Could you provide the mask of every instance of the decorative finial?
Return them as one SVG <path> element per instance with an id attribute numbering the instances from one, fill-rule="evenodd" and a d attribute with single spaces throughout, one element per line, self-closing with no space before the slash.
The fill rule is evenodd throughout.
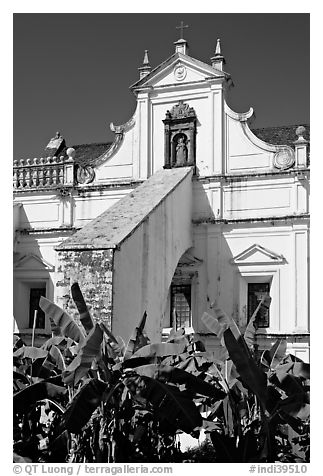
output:
<path id="1" fill-rule="evenodd" d="M 148 50 L 145 50 L 144 55 L 143 61 L 143 65 L 139 68 L 138 68 L 140 76 L 140 80 L 141 79 L 149 74 L 151 70 L 151 66 L 150 66 L 148 54 Z"/>
<path id="2" fill-rule="evenodd" d="M 222 71 L 223 67 L 223 64 L 225 64 L 225 60 L 224 57 L 221 52 L 221 43 L 219 38 L 218 37 L 215 50 L 214 55 L 211 59 L 211 61 L 212 67 L 213 67 Z"/>
<path id="3" fill-rule="evenodd" d="M 148 55 L 148 50 L 145 50 L 143 62 L 143 65 L 150 65 Z"/>
<path id="4" fill-rule="evenodd" d="M 75 158 L 76 152 L 74 148 L 68 148 L 66 151 L 66 153 L 69 158 L 69 160 L 73 160 Z"/>
<path id="5" fill-rule="evenodd" d="M 221 47 L 220 40 L 218 37 L 215 51 L 215 55 L 221 55 Z"/>
<path id="6" fill-rule="evenodd" d="M 305 127 L 303 126 L 298 126 L 295 132 L 297 137 L 297 141 L 305 141 L 304 135 L 306 131 Z"/>

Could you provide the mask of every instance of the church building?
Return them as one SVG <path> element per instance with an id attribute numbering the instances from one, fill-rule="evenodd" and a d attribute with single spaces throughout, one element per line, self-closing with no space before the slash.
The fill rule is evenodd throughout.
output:
<path id="1" fill-rule="evenodd" d="M 115 141 L 109 143 L 68 146 L 59 132 L 50 141 L 41 158 L 15 160 L 13 168 L 14 210 L 14 332 L 19 333 L 26 342 L 30 341 L 35 313 L 37 309 L 36 331 L 38 342 L 50 334 L 50 325 L 38 305 L 41 294 L 51 299 L 73 316 L 77 314 L 70 293 L 70 285 L 78 281 L 94 320 L 104 320 L 115 335 L 120 335 L 126 342 L 145 311 L 147 315 L 146 331 L 152 341 L 158 342 L 174 328 L 185 327 L 187 332 L 197 332 L 210 351 L 216 352 L 218 341 L 203 324 L 201 317 L 214 301 L 235 320 L 243 331 L 262 298 L 268 294 L 271 298 L 270 308 L 258 317 L 257 341 L 260 349 L 268 348 L 278 336 L 287 340 L 288 351 L 308 362 L 309 354 L 309 128 L 300 125 L 251 130 L 249 126 L 254 110 L 243 113 L 233 112 L 226 101 L 232 78 L 224 69 L 225 63 L 219 39 L 209 65 L 190 56 L 187 41 L 181 37 L 175 44 L 175 52 L 156 68 L 152 69 L 146 50 L 137 82 L 130 87 L 138 102 L 133 116 L 123 125 L 110 125 Z"/>

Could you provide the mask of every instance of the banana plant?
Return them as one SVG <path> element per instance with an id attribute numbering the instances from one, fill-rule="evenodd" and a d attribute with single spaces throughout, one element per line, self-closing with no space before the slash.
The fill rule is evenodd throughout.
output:
<path id="1" fill-rule="evenodd" d="M 286 427 L 300 435 L 306 434 L 309 415 L 309 365 L 290 355 L 285 355 L 286 343 L 278 339 L 271 348 L 263 352 L 259 363 L 253 351 L 254 335 L 254 318 L 247 328 L 243 337 L 235 322 L 220 308 L 215 303 L 212 307 L 213 314 L 203 313 L 202 321 L 210 331 L 216 334 L 227 351 L 227 360 L 220 371 L 216 366 L 213 370 L 221 374 L 223 386 L 227 392 L 227 397 L 214 405 L 208 417 L 209 422 L 221 421 L 222 425 L 212 431 L 212 425 L 209 425 L 211 439 L 217 452 L 219 462 L 275 461 L 286 457 L 288 461 L 300 461 L 306 459 L 308 455 L 293 454 L 291 448 L 286 438 L 280 436 L 282 427 Z"/>
<path id="2" fill-rule="evenodd" d="M 196 350 L 197 344 L 194 339 L 181 333 L 170 337 L 168 343 L 150 343 L 144 329 L 147 317 L 146 312 L 125 346 L 120 338 L 114 336 L 104 323 L 93 322 L 78 284 L 74 283 L 72 287 L 72 295 L 80 316 L 78 323 L 62 309 L 44 297 L 40 298 L 40 306 L 51 322 L 54 335 L 39 349 L 23 347 L 16 352 L 15 360 L 26 361 L 32 359 L 34 368 L 31 374 L 31 385 L 14 394 L 14 411 L 18 420 L 31 418 L 31 411 L 37 410 L 44 401 L 52 407 L 57 403 L 58 407 L 47 435 L 42 435 L 41 443 L 46 450 L 38 452 L 49 461 L 58 458 L 71 461 L 83 461 L 85 452 L 87 460 L 109 462 L 135 460 L 139 458 L 144 462 L 148 450 L 151 460 L 169 460 L 176 459 L 175 435 L 178 430 L 197 435 L 203 423 L 200 411 L 201 405 L 206 402 L 212 403 L 226 396 L 214 377 L 212 383 L 205 372 L 191 373 L 186 370 L 169 365 L 171 361 L 181 363 Z M 23 452 L 15 451 L 22 456 L 29 456 Z M 29 440 L 33 440 L 34 435 L 30 434 Z M 153 446 L 146 438 L 154 441 Z"/>

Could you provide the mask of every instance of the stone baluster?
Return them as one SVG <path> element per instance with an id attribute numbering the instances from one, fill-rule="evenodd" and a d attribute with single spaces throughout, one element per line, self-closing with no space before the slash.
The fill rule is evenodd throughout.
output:
<path id="1" fill-rule="evenodd" d="M 46 180 L 44 169 L 45 171 L 45 163 L 46 159 L 42 158 L 40 160 L 39 178 L 39 184 L 40 186 L 44 186 L 45 184 L 45 178 Z"/>
<path id="2" fill-rule="evenodd" d="M 24 161 L 22 158 L 19 163 L 19 186 L 20 188 L 24 187 L 25 183 L 25 176 Z"/>
<path id="3" fill-rule="evenodd" d="M 46 186 L 50 186 L 51 184 L 51 171 L 52 173 L 51 167 L 47 167 L 50 165 L 51 161 L 51 157 L 47 157 L 46 163 L 46 167 L 44 171 L 45 174 L 46 172 L 46 180 L 45 184 Z"/>
<path id="4" fill-rule="evenodd" d="M 60 156 L 60 163 L 58 171 L 59 175 L 58 178 L 58 182 L 59 184 L 63 184 L 64 182 L 64 156 Z"/>
<path id="5" fill-rule="evenodd" d="M 38 159 L 36 158 L 34 158 L 33 163 L 34 166 L 32 170 L 32 177 L 33 187 L 37 187 L 39 182 L 38 179 L 38 173 L 39 169 L 38 164 Z"/>
<path id="6" fill-rule="evenodd" d="M 52 169 L 51 183 L 54 185 L 58 184 L 57 183 L 57 163 L 59 160 L 60 159 L 55 156 L 52 159 L 52 164 L 51 171 Z"/>
<path id="7" fill-rule="evenodd" d="M 26 186 L 28 187 L 32 187 L 32 183 L 31 168 L 31 159 L 27 159 L 26 162 L 25 178 Z"/>
<path id="8" fill-rule="evenodd" d="M 13 184 L 14 188 L 18 188 L 19 187 L 19 183 L 18 168 L 18 161 L 16 160 L 14 160 L 13 166 L 14 164 L 13 173 Z"/>

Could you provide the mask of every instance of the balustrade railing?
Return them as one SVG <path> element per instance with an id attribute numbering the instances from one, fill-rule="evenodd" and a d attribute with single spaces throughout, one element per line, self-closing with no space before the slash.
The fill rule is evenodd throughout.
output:
<path id="1" fill-rule="evenodd" d="M 73 171 L 74 163 L 73 159 L 62 156 L 58 157 L 54 156 L 54 157 L 27 159 L 15 160 L 13 166 L 13 185 L 14 189 L 24 189 L 46 187 L 53 187 L 61 185 L 73 184 Z"/>

